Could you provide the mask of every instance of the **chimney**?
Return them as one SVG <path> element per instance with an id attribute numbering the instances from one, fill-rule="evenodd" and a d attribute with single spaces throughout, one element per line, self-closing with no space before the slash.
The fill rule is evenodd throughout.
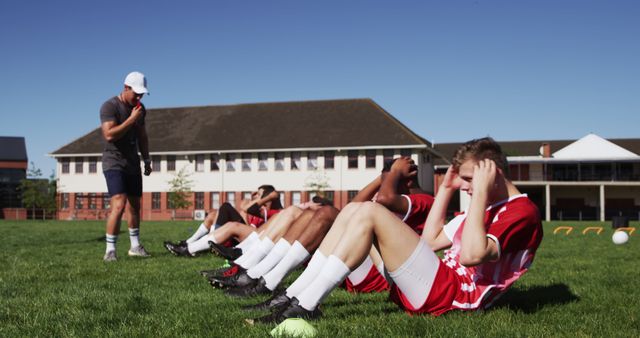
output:
<path id="1" fill-rule="evenodd" d="M 540 148 L 540 155 L 544 158 L 550 158 L 551 156 L 550 144 L 548 143 L 542 143 L 541 147 Z"/>

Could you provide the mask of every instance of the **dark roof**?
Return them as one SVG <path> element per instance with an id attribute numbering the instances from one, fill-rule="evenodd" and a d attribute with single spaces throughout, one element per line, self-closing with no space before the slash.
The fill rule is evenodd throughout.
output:
<path id="1" fill-rule="evenodd" d="M 25 141 L 24 137 L 8 137 L 0 136 L 0 161 L 22 161 L 27 162 L 28 160 Z"/>
<path id="2" fill-rule="evenodd" d="M 245 104 L 222 106 L 184 107 L 174 108 L 148 109 L 146 123 L 151 152 L 252 150 L 261 149 L 324 148 L 384 146 L 430 145 L 427 141 L 417 135 L 370 99 L 336 100 Z M 102 153 L 102 139 L 100 129 L 98 128 L 53 152 L 53 155 L 96 153 Z"/>
<path id="3" fill-rule="evenodd" d="M 578 140 L 534 140 L 532 141 L 497 141 L 501 146 L 503 151 L 509 156 L 536 156 L 540 155 L 540 148 L 543 143 L 548 143 L 550 146 L 550 152 L 553 153 Z M 607 140 L 634 153 L 640 155 L 640 139 L 609 139 Z M 440 144 L 434 144 L 433 149 L 441 154 L 449 161 L 452 157 L 455 151 L 462 143 L 444 143 Z M 437 165 L 448 164 L 444 159 L 436 159 L 434 164 Z"/>

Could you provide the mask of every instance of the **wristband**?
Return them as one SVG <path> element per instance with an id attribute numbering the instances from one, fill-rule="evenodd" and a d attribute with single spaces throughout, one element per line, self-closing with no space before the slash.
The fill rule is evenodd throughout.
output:
<path id="1" fill-rule="evenodd" d="M 144 159 L 144 163 L 145 165 L 149 165 L 151 164 L 151 160 L 149 159 Z"/>

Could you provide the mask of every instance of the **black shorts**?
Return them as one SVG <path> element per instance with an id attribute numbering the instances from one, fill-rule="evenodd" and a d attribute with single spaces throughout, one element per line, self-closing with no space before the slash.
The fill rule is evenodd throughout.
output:
<path id="1" fill-rule="evenodd" d="M 142 176 L 140 173 L 134 174 L 129 174 L 119 170 L 105 170 L 104 175 L 107 183 L 108 193 L 112 196 L 119 194 L 125 194 L 129 196 L 133 196 L 142 197 Z"/>

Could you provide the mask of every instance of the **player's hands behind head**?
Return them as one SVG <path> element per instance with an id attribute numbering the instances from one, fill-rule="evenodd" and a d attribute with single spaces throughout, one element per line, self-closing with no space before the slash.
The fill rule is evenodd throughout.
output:
<path id="1" fill-rule="evenodd" d="M 483 193 L 489 193 L 495 186 L 497 177 L 501 176 L 501 173 L 498 169 L 494 161 L 490 159 L 485 159 L 478 162 L 474 167 L 474 171 L 472 183 L 473 189 L 474 194 Z"/>
<path id="2" fill-rule="evenodd" d="M 418 170 L 418 168 L 414 161 L 409 157 L 402 157 L 395 160 L 395 161 L 392 165 L 390 170 L 393 171 L 400 172 L 403 178 L 407 178 L 416 177 Z"/>

